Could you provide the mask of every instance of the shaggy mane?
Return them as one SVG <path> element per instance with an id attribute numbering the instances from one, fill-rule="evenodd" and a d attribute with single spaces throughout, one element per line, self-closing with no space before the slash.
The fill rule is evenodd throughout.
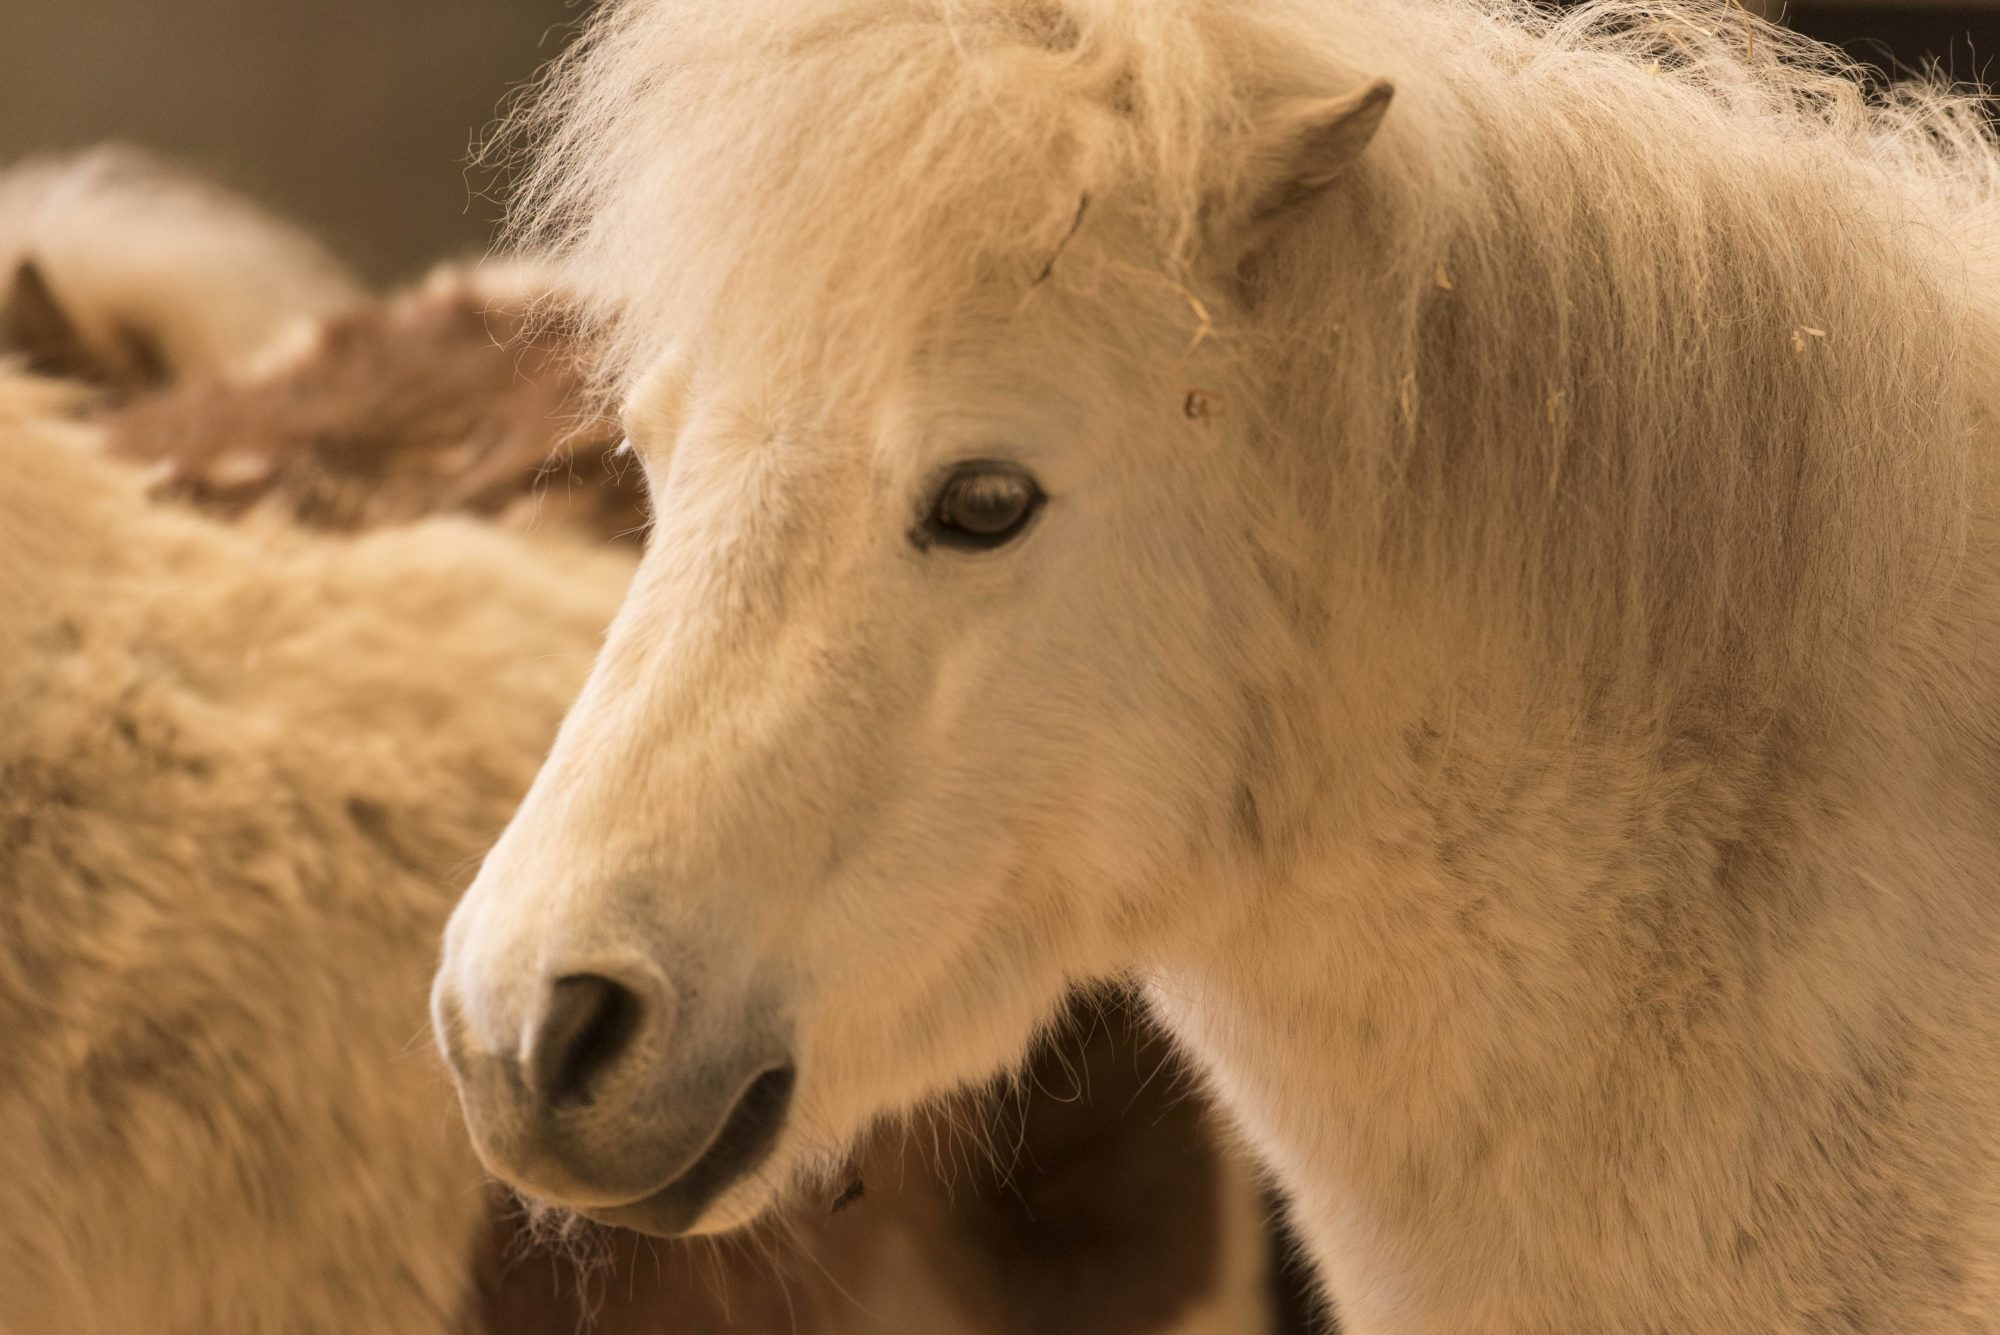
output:
<path id="1" fill-rule="evenodd" d="M 1244 401 L 1253 437 L 1307 445 L 1339 512 L 1299 517 L 1401 594 L 1446 598 L 1496 637 L 1529 623 L 1567 667 L 1604 679 L 1764 688 L 1858 637 L 1903 625 L 1956 567 L 1993 458 L 1988 427 L 2000 372 L 2000 154 L 1975 100 L 1936 86 L 1901 86 L 1873 95 L 1837 54 L 1722 4 L 1601 3 L 1563 16 L 1515 2 L 1233 0 L 627 0 L 607 5 L 516 122 L 507 143 L 532 157 L 513 215 L 518 238 L 557 254 L 603 328 L 618 385 L 681 342 L 799 367 L 839 360 L 863 375 L 886 371 L 977 284 L 1015 283 L 1025 294 L 1061 248 L 1054 275 L 1111 340 L 1135 288 L 1103 280 L 1136 266 L 1179 293 L 1207 375 Z M 1259 262 L 1259 303 L 1233 305 L 1204 266 L 1206 208 L 1247 171 L 1246 136 L 1279 100 L 1344 92 L 1375 76 L 1395 82 L 1396 102 L 1359 168 Z"/>

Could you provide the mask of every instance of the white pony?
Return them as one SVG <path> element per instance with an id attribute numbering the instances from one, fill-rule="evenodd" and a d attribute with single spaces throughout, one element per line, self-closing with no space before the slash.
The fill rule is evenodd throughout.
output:
<path id="1" fill-rule="evenodd" d="M 1279 1176 L 1351 1331 L 1962 1331 L 2000 1328 L 2000 801 L 1995 409 L 2000 409 L 2000 156 L 1971 103 L 1909 89 L 1872 104 L 1832 56 L 1728 9 L 1600 6 L 1573 14 L 1446 0 L 635 0 L 607 5 L 542 102 L 525 222 L 595 298 L 663 524 L 553 754 L 453 920 L 432 1007 L 482 1155 L 501 1176 L 588 1214 L 666 1232 L 732 1228 L 826 1165 L 872 1119 L 1013 1060 L 1071 979 L 1134 972 Z"/>
<path id="2" fill-rule="evenodd" d="M 292 325 L 361 304 L 368 294 L 354 276 L 304 230 L 212 182 L 134 150 L 105 145 L 78 154 L 24 159 L 0 171 L 0 352 L 24 351 L 39 370 L 133 390 L 175 378 L 235 371 L 264 354 L 277 335 Z"/>

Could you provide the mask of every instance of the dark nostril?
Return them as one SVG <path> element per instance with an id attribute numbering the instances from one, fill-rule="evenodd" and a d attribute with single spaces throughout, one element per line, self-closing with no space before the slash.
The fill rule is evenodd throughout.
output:
<path id="1" fill-rule="evenodd" d="M 531 1048 L 529 1078 L 535 1092 L 547 1108 L 586 1105 L 593 1099 L 593 1087 L 629 1047 L 640 1026 L 643 1008 L 639 996 L 623 985 L 601 975 L 577 974 L 556 979 L 548 1006 Z"/>

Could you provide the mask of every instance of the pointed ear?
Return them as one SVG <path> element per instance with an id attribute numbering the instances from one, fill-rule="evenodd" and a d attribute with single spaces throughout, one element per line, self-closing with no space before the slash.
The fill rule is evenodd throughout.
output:
<path id="1" fill-rule="evenodd" d="M 38 374 L 94 382 L 101 380 L 105 368 L 54 293 L 40 267 L 33 259 L 22 259 L 0 303 L 0 355 L 12 354 L 24 359 L 30 371 Z"/>
<path id="2" fill-rule="evenodd" d="M 1374 138 L 1393 98 L 1393 85 L 1378 78 L 1352 92 L 1334 97 L 1289 99 L 1277 105 L 1246 141 L 1237 190 L 1218 212 L 1221 225 L 1218 241 L 1231 245 L 1239 254 L 1252 248 L 1274 226 L 1314 198 L 1353 165 Z"/>
<path id="3" fill-rule="evenodd" d="M 91 341 L 61 302 L 36 259 L 26 258 L 19 263 L 5 292 L 0 294 L 0 356 L 19 356 L 31 373 L 89 384 L 121 394 L 161 387 L 172 378 L 169 362 L 157 339 L 141 328 L 119 321 L 108 332 L 109 346 Z"/>

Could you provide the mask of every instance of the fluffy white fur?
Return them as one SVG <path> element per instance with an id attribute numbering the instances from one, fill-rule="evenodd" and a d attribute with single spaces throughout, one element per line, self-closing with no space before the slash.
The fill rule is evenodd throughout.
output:
<path id="1" fill-rule="evenodd" d="M 630 572 L 618 554 L 529 543 L 471 523 L 438 521 L 345 542 L 221 526 L 143 499 L 136 475 L 96 457 L 90 431 L 53 420 L 62 389 L 0 371 L 0 847 L 0 1330 L 15 1332 L 286 1335 L 332 1331 L 459 1332 L 485 1196 L 433 1058 L 419 1047 L 424 973 L 451 897 L 525 785 Z"/>
<path id="2" fill-rule="evenodd" d="M 329 314 L 366 299 L 360 283 L 312 237 L 241 196 L 128 148 L 102 147 L 73 155 L 25 159 L 0 172 L 0 291 L 24 259 L 36 263 L 89 346 L 113 356 L 122 330 L 148 338 L 171 374 L 201 376 L 231 371 L 263 352 L 275 334 L 301 319 Z"/>
<path id="3" fill-rule="evenodd" d="M 1290 1191 L 1350 1330 L 1973 1331 L 2000 1325 L 2000 797 L 1994 412 L 2000 401 L 2000 155 L 1969 102 L 1915 87 L 1872 102 L 1828 54 L 1728 8 L 1599 5 L 1561 17 L 1506 3 L 1244 0 L 632 0 L 607 6 L 539 103 L 522 223 L 593 297 L 662 523 L 601 661 L 530 796 L 454 919 L 436 997 L 459 1052 L 508 1053 L 554 971 L 641 948 L 680 999 L 675 1024 L 704 1044 L 780 1004 L 800 1071 L 792 1119 L 772 1161 L 707 1212 L 704 1229 L 746 1220 L 878 1115 L 1012 1059 L 1068 979 L 1135 971 Z M 1023 539 L 976 558 L 907 542 L 943 468 L 997 456 L 1037 474 L 1050 502 Z M 1380 132 L 1345 172 L 1316 159 L 1334 107 L 1376 78 L 1396 88 Z M 484 1144 L 503 1173 L 586 1207 L 604 1202 Z"/>

